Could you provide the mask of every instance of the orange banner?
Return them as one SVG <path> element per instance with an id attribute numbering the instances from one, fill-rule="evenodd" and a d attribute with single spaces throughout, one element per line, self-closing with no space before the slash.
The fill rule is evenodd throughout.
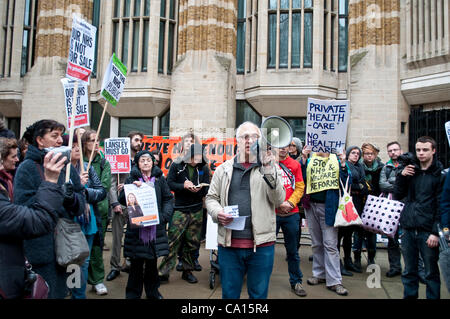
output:
<path id="1" fill-rule="evenodd" d="M 175 159 L 181 155 L 182 149 L 182 137 L 176 137 L 150 136 L 144 136 L 143 143 L 143 149 L 151 151 L 156 150 L 161 151 L 162 157 L 162 165 L 161 167 L 166 177 L 170 166 Z M 201 140 L 204 155 L 212 172 L 214 172 L 217 166 L 218 166 L 227 160 L 233 158 L 236 153 L 236 139 L 234 138 L 223 139 L 211 138 Z"/>

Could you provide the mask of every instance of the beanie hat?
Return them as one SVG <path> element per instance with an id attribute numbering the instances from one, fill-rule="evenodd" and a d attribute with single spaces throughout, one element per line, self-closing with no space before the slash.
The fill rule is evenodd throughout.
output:
<path id="1" fill-rule="evenodd" d="M 137 153 L 134 158 L 134 161 L 138 168 L 139 168 L 139 159 L 144 155 L 149 155 L 151 157 L 153 164 L 155 161 L 155 159 L 153 155 L 150 151 L 146 150 L 142 150 Z"/>
<path id="2" fill-rule="evenodd" d="M 295 138 L 294 136 L 292 140 L 295 144 L 298 152 L 301 152 L 303 148 L 303 145 L 300 139 L 296 137 Z"/>
<path id="3" fill-rule="evenodd" d="M 351 146 L 347 148 L 346 151 L 346 156 L 347 160 L 350 153 L 353 149 L 357 149 L 359 151 L 359 155 L 358 162 L 362 155 L 362 153 L 361 149 L 357 146 Z"/>

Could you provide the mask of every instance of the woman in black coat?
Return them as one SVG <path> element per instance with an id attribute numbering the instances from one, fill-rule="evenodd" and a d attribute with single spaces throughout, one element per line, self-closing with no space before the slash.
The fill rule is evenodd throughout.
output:
<path id="1" fill-rule="evenodd" d="M 7 258 L 0 258 L 0 298 L 24 298 L 25 276 L 25 260 L 23 244 L 23 239 L 32 239 L 53 232 L 58 216 L 57 211 L 63 203 L 63 193 L 61 188 L 57 183 L 60 172 L 64 165 L 65 159 L 61 159 L 60 153 L 56 155 L 52 158 L 53 153 L 48 153 L 44 159 L 44 175 L 45 179 L 40 185 L 35 195 L 34 203 L 29 207 L 12 204 L 5 188 L 0 184 L 0 256 L 7 256 Z"/>
<path id="2" fill-rule="evenodd" d="M 152 226 L 135 229 L 128 224 L 124 244 L 124 256 L 130 259 L 131 265 L 126 290 L 126 299 L 137 299 L 141 298 L 143 286 L 148 299 L 161 299 L 162 297 L 158 290 L 160 284 L 159 279 L 157 265 L 157 258 L 161 256 L 168 255 L 169 251 L 168 240 L 166 230 L 166 224 L 171 220 L 173 212 L 173 196 L 161 171 L 158 167 L 154 166 L 154 157 L 149 151 L 145 150 L 137 153 L 134 160 L 136 164 L 131 171 L 129 176 L 124 184 L 134 184 L 140 187 L 143 182 L 148 183 L 154 182 L 160 223 L 156 227 L 156 235 L 152 239 L 151 230 Z M 119 202 L 125 206 L 127 205 L 123 188 L 119 196 Z"/>

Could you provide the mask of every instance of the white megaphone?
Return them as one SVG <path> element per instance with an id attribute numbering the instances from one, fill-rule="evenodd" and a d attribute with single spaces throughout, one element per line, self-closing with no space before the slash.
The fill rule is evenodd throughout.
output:
<path id="1" fill-rule="evenodd" d="M 287 146 L 291 143 L 293 136 L 292 128 L 287 121 L 280 117 L 276 116 L 270 116 L 263 121 L 261 125 L 261 137 L 252 145 L 251 150 L 254 154 L 261 155 L 261 152 L 270 148 L 283 148 Z"/>

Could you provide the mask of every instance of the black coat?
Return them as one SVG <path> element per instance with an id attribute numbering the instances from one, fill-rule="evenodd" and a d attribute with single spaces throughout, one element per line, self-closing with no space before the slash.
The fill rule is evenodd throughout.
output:
<path id="1" fill-rule="evenodd" d="M 364 205 L 364 201 L 368 193 L 368 189 L 365 178 L 365 171 L 363 165 L 358 161 L 355 165 L 347 160 L 347 164 L 350 170 L 351 176 L 351 193 L 352 199 L 355 207 L 359 215 L 363 214 Z"/>
<path id="2" fill-rule="evenodd" d="M 23 245 L 23 240 L 35 238 L 53 232 L 55 226 L 57 221 L 57 211 L 62 204 L 63 200 L 63 194 L 60 186 L 56 184 L 45 181 L 43 181 L 36 192 L 34 204 L 30 207 L 23 206 L 10 203 L 7 193 L 4 191 L 0 191 L 0 288 L 8 298 L 23 298 L 24 280 L 25 270 L 24 265 L 25 261 Z"/>
<path id="3" fill-rule="evenodd" d="M 24 241 L 25 254 L 32 265 L 34 270 L 42 276 L 46 280 L 50 287 L 49 298 L 65 298 L 67 289 L 66 280 L 67 276 L 66 269 L 57 264 L 54 246 L 54 234 L 52 233 L 33 239 Z M 45 155 L 44 151 L 39 149 L 33 145 L 29 145 L 24 162 L 21 163 L 16 172 L 14 183 L 14 203 L 31 207 L 36 199 L 36 193 L 43 180 L 43 159 Z M 59 217 L 71 219 L 84 213 L 85 205 L 85 199 L 84 188 L 81 184 L 77 171 L 72 167 L 70 173 L 70 181 L 74 185 L 75 197 L 75 201 L 70 205 L 60 205 L 57 211 Z M 64 166 L 59 177 L 58 185 L 63 185 L 65 181 L 65 168 Z"/>
<path id="4" fill-rule="evenodd" d="M 437 225 L 440 221 L 440 198 L 445 180 L 445 174 L 442 173 L 443 169 L 443 165 L 434 157 L 432 165 L 425 171 L 416 169 L 414 176 L 404 176 L 400 173 L 397 176 L 394 188 L 394 198 L 398 200 L 404 199 L 405 205 L 400 218 L 400 223 L 403 228 L 409 230 L 419 230 L 429 232 L 438 236 L 438 229 Z M 416 158 L 415 166 L 420 167 L 418 160 Z M 401 167 L 399 173 L 403 170 Z"/>
<path id="5" fill-rule="evenodd" d="M 202 183 L 210 184 L 210 176 L 208 167 L 203 159 L 202 163 L 197 164 L 194 168 L 193 179 L 189 179 L 188 168 L 184 159 L 182 160 L 173 162 L 169 170 L 167 178 L 167 182 L 170 188 L 175 194 L 175 209 L 181 211 L 196 212 L 202 209 L 203 205 L 203 197 L 205 197 L 208 192 L 209 187 L 202 187 L 200 191 L 194 193 L 184 188 L 184 183 L 186 180 L 190 180 L 195 185 Z"/>
<path id="6" fill-rule="evenodd" d="M 156 242 L 153 241 L 146 245 L 140 240 L 139 233 L 139 229 L 131 228 L 129 222 L 128 224 L 124 242 L 124 256 L 129 258 L 156 259 L 161 256 L 165 256 L 169 254 L 169 247 L 166 227 L 167 223 L 171 220 L 173 212 L 173 196 L 161 171 L 158 167 L 154 166 L 152 170 L 151 176 L 156 178 L 155 183 L 155 189 L 159 215 L 160 224 L 157 225 L 156 238 Z M 130 184 L 143 178 L 140 171 L 137 167 L 133 167 L 130 173 L 130 175 L 125 182 L 125 184 Z M 124 189 L 119 194 L 118 200 L 122 205 L 127 206 Z"/>

